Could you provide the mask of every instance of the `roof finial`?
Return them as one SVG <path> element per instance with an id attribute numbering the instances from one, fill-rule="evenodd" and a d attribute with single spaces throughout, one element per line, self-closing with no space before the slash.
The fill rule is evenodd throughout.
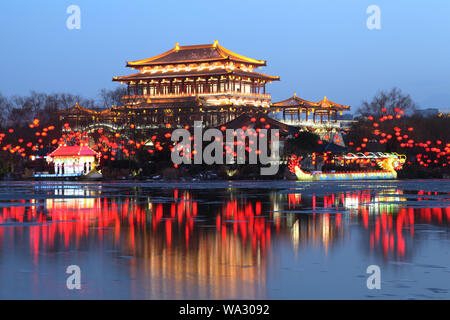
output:
<path id="1" fill-rule="evenodd" d="M 294 97 L 296 97 L 296 93 L 294 93 Z"/>
<path id="2" fill-rule="evenodd" d="M 218 40 L 214 40 L 213 48 L 214 46 L 216 48 L 217 47 L 219 43 L 218 44 Z"/>
<path id="3" fill-rule="evenodd" d="M 180 49 L 178 41 L 175 45 L 175 50 L 178 51 Z"/>

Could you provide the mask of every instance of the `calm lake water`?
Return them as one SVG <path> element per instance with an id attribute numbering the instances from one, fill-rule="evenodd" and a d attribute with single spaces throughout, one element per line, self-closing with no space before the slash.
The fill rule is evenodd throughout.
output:
<path id="1" fill-rule="evenodd" d="M 0 182 L 0 299 L 282 299 L 450 299 L 450 180 L 407 181 L 315 182 L 311 183 L 282 181 L 252 182 L 165 183 L 157 182 L 78 183 L 72 182 Z M 381 270 L 381 290 L 369 290 L 366 286 L 368 265 L 378 265 Z M 81 268 L 81 290 L 68 290 L 66 268 L 75 264 Z"/>

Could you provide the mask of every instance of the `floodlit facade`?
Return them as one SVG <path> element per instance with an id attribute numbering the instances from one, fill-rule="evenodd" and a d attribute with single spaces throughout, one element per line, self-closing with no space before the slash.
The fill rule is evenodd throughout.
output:
<path id="1" fill-rule="evenodd" d="M 86 145 L 77 145 L 75 146 L 60 146 L 54 151 L 48 155 L 48 161 L 53 163 L 54 167 L 55 174 L 58 176 L 64 176 L 85 175 L 92 171 L 95 167 L 95 161 L 99 154 L 90 148 Z"/>
<path id="2" fill-rule="evenodd" d="M 127 94 L 123 97 L 124 105 L 112 107 L 102 111 L 90 110 L 77 105 L 61 112 L 61 118 L 70 123 L 75 128 L 87 128 L 95 123 L 102 123 L 114 130 L 121 130 L 131 125 L 138 129 L 149 129 L 185 127 L 187 125 L 192 126 L 195 121 L 202 121 L 206 127 L 214 127 L 231 121 L 244 113 L 269 112 L 271 98 L 266 86 L 273 81 L 280 81 L 279 77 L 259 73 L 254 70 L 266 66 L 266 61 L 249 58 L 231 51 L 219 45 L 217 40 L 213 44 L 182 46 L 176 44 L 171 50 L 147 59 L 127 62 L 126 66 L 139 72 L 124 76 L 114 77 L 113 81 L 127 85 Z"/>

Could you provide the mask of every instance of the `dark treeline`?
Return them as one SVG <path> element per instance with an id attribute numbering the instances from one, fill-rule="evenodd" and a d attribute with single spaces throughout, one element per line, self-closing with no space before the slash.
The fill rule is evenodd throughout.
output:
<path id="1" fill-rule="evenodd" d="M 122 104 L 121 97 L 126 94 L 123 87 L 111 90 L 101 89 L 96 100 L 68 93 L 42 93 L 31 91 L 28 95 L 7 97 L 0 93 L 0 178 L 10 173 L 15 178 L 19 178 L 28 169 L 34 171 L 48 171 L 52 167 L 42 158 L 35 161 L 30 160 L 29 155 L 44 156 L 55 148 L 55 142 L 62 136 L 62 128 L 57 111 L 72 107 L 78 102 L 83 107 L 99 110 Z M 54 129 L 45 133 L 44 138 L 42 132 L 38 137 L 37 133 L 50 126 Z M 31 128 L 32 124 L 38 119 L 39 127 Z M 16 150 L 17 145 L 22 149 Z"/>
<path id="2" fill-rule="evenodd" d="M 368 139 L 367 147 L 371 150 L 361 150 L 361 151 L 406 152 L 411 153 L 418 150 L 415 148 L 404 149 L 401 145 L 412 139 L 414 143 L 418 143 L 442 141 L 442 148 L 449 142 L 450 132 L 450 117 L 446 114 L 438 114 L 430 116 L 423 115 L 409 94 L 404 94 L 399 88 L 394 88 L 389 91 L 380 91 L 373 97 L 371 101 L 363 101 L 361 106 L 356 113 L 358 116 L 354 124 L 346 137 L 347 143 L 353 142 L 353 147 L 349 144 L 351 151 L 359 151 L 354 149 L 362 144 L 364 138 Z M 382 144 L 378 143 L 383 139 L 382 135 L 384 132 L 395 136 Z M 405 138 L 399 140 L 395 135 L 396 129 L 401 132 L 400 136 Z"/>
<path id="3" fill-rule="evenodd" d="M 56 111 L 72 107 L 78 102 L 83 107 L 95 109 L 103 109 L 111 107 L 113 105 L 117 106 L 122 104 L 122 96 L 126 94 L 126 89 L 122 88 L 109 90 L 105 89 L 100 90 L 97 99 L 88 98 L 78 95 L 67 93 L 53 93 L 51 94 L 31 91 L 28 95 L 22 96 L 15 95 L 10 97 L 5 97 L 0 91 L 0 128 L 16 128 L 25 126 L 33 121 L 33 119 L 38 119 L 43 123 L 54 123 L 57 119 Z"/>
<path id="4" fill-rule="evenodd" d="M 449 140 L 450 134 L 450 115 L 443 113 L 432 115 L 423 115 L 409 95 L 403 93 L 398 87 L 388 91 L 381 91 L 376 94 L 371 101 L 363 101 L 362 106 L 356 111 L 359 116 L 345 138 L 348 150 L 352 152 L 393 152 L 407 156 L 407 160 L 403 169 L 399 173 L 400 178 L 440 178 L 444 176 L 448 177 L 450 170 Z"/>
<path id="5" fill-rule="evenodd" d="M 395 152 L 407 156 L 407 162 L 403 170 L 399 171 L 399 176 L 410 178 L 416 177 L 423 178 L 448 176 L 450 165 L 450 145 L 448 139 L 450 135 L 450 118 L 446 113 L 423 117 L 410 96 L 395 88 L 386 92 L 378 92 L 370 102 L 363 101 L 361 106 L 357 111 L 357 117 L 351 128 L 343 131 L 343 137 L 347 147 L 344 152 L 362 153 L 373 152 Z M 57 111 L 72 107 L 78 102 L 81 106 L 97 110 L 123 105 L 122 96 L 126 94 L 126 89 L 121 87 L 113 90 L 100 90 L 97 99 L 91 99 L 76 95 L 64 93 L 45 94 L 32 91 L 29 95 L 5 97 L 0 92 L 0 177 L 8 173 L 24 173 L 27 169 L 35 171 L 47 171 L 52 168 L 42 158 L 40 162 L 29 159 L 34 155 L 42 157 L 52 151 L 63 134 L 63 125 L 59 119 Z M 250 165 L 233 168 L 222 166 L 214 166 L 199 165 L 175 169 L 170 159 L 169 138 L 157 137 L 164 150 L 142 148 L 130 150 L 131 154 L 124 155 L 121 150 L 111 151 L 104 146 L 98 147 L 100 141 L 98 132 L 90 136 L 102 153 L 108 153 L 109 158 L 102 158 L 100 165 L 106 178 L 115 178 L 119 175 L 148 176 L 157 175 L 178 177 L 183 176 L 208 175 L 210 171 L 225 179 L 258 177 L 259 167 Z M 324 142 L 315 134 L 304 130 L 293 136 L 288 137 L 282 155 L 288 157 L 293 154 L 307 158 Z M 140 136 L 136 133 L 132 140 L 142 143 L 150 137 Z M 281 168 L 279 175 L 271 178 L 282 178 L 286 168 Z M 32 123 L 38 120 L 39 125 L 35 128 Z M 42 132 L 50 126 L 54 128 L 50 131 Z M 353 169 L 347 166 L 344 170 Z"/>
<path id="6" fill-rule="evenodd" d="M 370 116 L 379 117 L 385 114 L 394 114 L 396 109 L 402 110 L 406 115 L 410 115 L 414 114 L 417 110 L 417 104 L 414 102 L 409 94 L 403 93 L 401 89 L 395 87 L 388 91 L 380 91 L 373 97 L 371 101 L 362 101 L 362 105 L 356 111 L 356 116 Z"/>

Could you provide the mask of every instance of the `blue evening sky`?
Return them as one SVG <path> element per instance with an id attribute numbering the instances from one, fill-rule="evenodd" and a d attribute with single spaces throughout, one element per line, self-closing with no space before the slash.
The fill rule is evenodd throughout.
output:
<path id="1" fill-rule="evenodd" d="M 268 61 L 268 66 L 258 71 L 281 77 L 281 81 L 270 84 L 269 89 L 274 102 L 289 97 L 294 93 L 306 99 L 316 101 L 326 96 L 336 102 L 358 107 L 363 99 L 370 99 L 379 89 L 389 89 L 395 86 L 410 94 L 423 107 L 450 108 L 450 0 L 273 0 L 269 1 L 239 0 L 216 1 L 210 0 L 166 0 L 162 1 L 146 0 L 15 0 L 0 2 L 0 36 L 1 50 L 0 92 L 4 95 L 28 94 L 30 90 L 49 92 L 68 92 L 94 98 L 101 88 L 113 88 L 118 85 L 111 81 L 112 77 L 133 73 L 125 67 L 126 61 L 150 57 L 171 49 L 177 41 L 182 45 L 211 43 L 216 39 L 225 47 L 243 55 Z M 373 3 L 381 8 L 381 30 L 369 31 L 366 26 L 366 8 Z M 71 3 L 81 7 L 81 30 L 68 30 L 66 9 Z"/>

